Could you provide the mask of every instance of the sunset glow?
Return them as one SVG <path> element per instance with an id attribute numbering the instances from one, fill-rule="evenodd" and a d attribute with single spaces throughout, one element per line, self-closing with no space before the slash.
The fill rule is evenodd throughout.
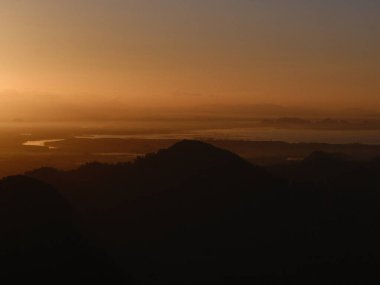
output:
<path id="1" fill-rule="evenodd" d="M 128 106 L 171 107 L 223 104 L 255 104 L 270 103 L 334 109 L 358 107 L 374 109 L 380 107 L 380 32 L 379 1 L 364 0 L 300 1 L 253 0 L 187 1 L 166 0 L 160 1 L 134 0 L 72 0 L 62 1 L 40 0 L 2 0 L 0 4 L 0 91 L 1 103 L 13 117 L 34 105 L 48 104 L 52 101 L 63 102 L 68 105 L 93 106 L 118 103 Z M 17 98 L 26 103 L 17 105 Z"/>

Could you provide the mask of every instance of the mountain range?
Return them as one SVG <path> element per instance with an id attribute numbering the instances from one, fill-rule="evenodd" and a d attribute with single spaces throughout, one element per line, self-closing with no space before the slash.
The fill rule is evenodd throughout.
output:
<path id="1" fill-rule="evenodd" d="M 0 256 L 6 276 L 28 276 L 29 280 L 76 280 L 80 282 L 103 281 L 112 284 L 336 284 L 368 284 L 379 279 L 377 272 L 380 255 L 380 215 L 378 211 L 380 160 L 357 161 L 346 155 L 316 151 L 303 161 L 267 167 L 259 167 L 230 152 L 203 142 L 184 140 L 170 147 L 137 159 L 133 162 L 114 164 L 89 163 L 69 172 L 50 168 L 41 168 L 21 176 L 10 177 L 0 181 L 1 229 L 2 248 Z"/>

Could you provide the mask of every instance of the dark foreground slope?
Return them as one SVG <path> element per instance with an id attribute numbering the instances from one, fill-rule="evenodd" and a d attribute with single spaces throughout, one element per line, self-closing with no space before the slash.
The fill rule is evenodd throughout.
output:
<path id="1" fill-rule="evenodd" d="M 96 281 L 123 280 L 120 273 L 105 254 L 101 253 L 88 245 L 75 228 L 73 221 L 70 207 L 63 197 L 49 185 L 24 176 L 16 176 L 0 180 L 0 265 L 1 279 L 4 284 L 21 284 L 25 282 L 40 284 L 67 284 L 71 282 L 83 283 Z"/>
<path id="2" fill-rule="evenodd" d="M 132 274 L 137 281 L 146 284 L 247 284 L 327 284 L 365 284 L 378 281 L 380 224 L 378 176 L 380 168 L 378 162 L 362 163 L 350 161 L 344 157 L 316 154 L 302 163 L 266 170 L 252 165 L 234 154 L 200 142 L 192 141 L 183 141 L 167 149 L 140 159 L 133 163 L 112 165 L 90 164 L 73 171 L 64 172 L 53 169 L 41 169 L 27 174 L 54 186 L 72 204 L 82 234 L 113 257 L 124 270 L 126 275 Z"/>

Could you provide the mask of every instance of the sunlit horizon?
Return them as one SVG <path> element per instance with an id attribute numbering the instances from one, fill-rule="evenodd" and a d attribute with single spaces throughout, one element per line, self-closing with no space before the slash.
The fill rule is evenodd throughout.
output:
<path id="1" fill-rule="evenodd" d="M 9 114 L 8 119 L 16 118 L 29 110 L 47 110 L 61 103 L 61 111 L 85 113 L 90 109 L 102 118 L 102 108 L 114 113 L 110 106 L 124 107 L 118 112 L 124 112 L 128 109 L 179 108 L 215 105 L 248 105 L 267 104 L 329 110 L 338 110 L 347 108 L 378 109 L 380 105 L 379 61 L 380 37 L 379 2 L 367 0 L 361 1 L 301 1 L 293 0 L 281 2 L 272 0 L 238 1 L 177 1 L 173 0 L 155 1 L 140 0 L 120 1 L 116 0 L 100 1 L 79 0 L 55 1 L 41 0 L 23 1 L 3 0 L 0 4 L 0 106 Z"/>

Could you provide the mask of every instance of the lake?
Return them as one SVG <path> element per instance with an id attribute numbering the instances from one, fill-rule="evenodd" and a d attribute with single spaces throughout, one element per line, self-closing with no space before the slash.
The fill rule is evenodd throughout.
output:
<path id="1" fill-rule="evenodd" d="M 81 140 L 89 139 L 93 140 L 104 139 L 191 139 L 239 140 L 252 141 L 281 141 L 293 143 L 306 142 L 344 144 L 358 143 L 369 144 L 380 144 L 380 131 L 359 130 L 306 130 L 259 128 L 228 128 L 224 129 L 210 129 L 194 130 L 152 133 L 116 134 L 85 134 L 73 136 L 76 139 Z M 39 140 L 28 140 L 22 143 L 25 146 L 36 146 L 54 148 L 48 144 L 65 140 L 64 138 L 47 138 Z"/>

